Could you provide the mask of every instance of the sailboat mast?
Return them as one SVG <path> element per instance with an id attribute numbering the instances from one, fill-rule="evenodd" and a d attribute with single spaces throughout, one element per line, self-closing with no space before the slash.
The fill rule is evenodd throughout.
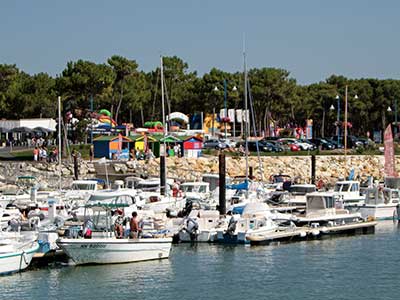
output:
<path id="1" fill-rule="evenodd" d="M 161 84 L 161 88 L 162 110 L 163 132 L 163 146 L 164 150 L 160 155 L 160 189 L 161 195 L 165 196 L 166 194 L 166 150 L 167 152 L 165 139 L 166 137 L 166 124 L 165 115 L 164 94 L 164 84 L 163 63 L 163 58 L 164 57 L 160 56 L 160 62 Z"/>
<path id="2" fill-rule="evenodd" d="M 58 96 L 58 157 L 59 175 L 59 188 L 61 191 L 62 180 L 61 176 L 62 170 L 62 160 L 61 162 L 62 154 L 61 133 L 61 98 L 62 97 Z"/>
<path id="3" fill-rule="evenodd" d="M 243 47 L 244 70 L 244 106 L 245 126 L 244 134 L 245 146 L 245 163 L 246 161 L 245 168 L 245 177 L 247 183 L 248 181 L 248 126 L 249 122 L 248 113 L 248 103 L 247 76 L 246 56 L 245 47 Z M 246 189 L 246 193 L 247 195 L 247 191 Z"/>
<path id="4" fill-rule="evenodd" d="M 163 129 L 163 133 L 165 139 L 166 133 L 166 123 L 165 116 L 164 91 L 164 82 L 163 65 L 163 58 L 164 57 L 160 56 L 160 63 L 161 81 L 161 88 L 162 106 L 162 115 Z M 165 142 L 164 143 L 165 145 Z"/>

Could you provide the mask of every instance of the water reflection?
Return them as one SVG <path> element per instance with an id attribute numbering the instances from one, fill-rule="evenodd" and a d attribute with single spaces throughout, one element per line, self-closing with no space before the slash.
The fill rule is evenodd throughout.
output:
<path id="1" fill-rule="evenodd" d="M 317 298 L 324 299 L 346 299 L 381 298 L 396 299 L 397 275 L 400 264 L 400 256 L 397 255 L 400 244 L 399 224 L 389 221 L 378 224 L 375 235 L 364 235 L 312 241 L 256 247 L 203 244 L 196 245 L 182 244 L 174 246 L 169 260 L 116 265 L 84 266 L 60 266 L 33 270 L 10 276 L 0 277 L 0 295 L 11 295 L 9 299 L 167 299 L 212 299 L 229 298 L 230 300 L 251 298 L 290 299 Z"/>

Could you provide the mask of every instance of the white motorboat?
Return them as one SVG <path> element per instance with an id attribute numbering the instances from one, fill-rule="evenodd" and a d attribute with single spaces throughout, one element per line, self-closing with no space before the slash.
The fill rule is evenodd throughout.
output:
<path id="1" fill-rule="evenodd" d="M 306 195 L 307 202 L 305 214 L 301 214 L 293 217 L 289 227 L 279 227 L 274 230 L 267 231 L 262 229 L 256 229 L 246 235 L 246 239 L 252 244 L 269 244 L 270 242 L 283 240 L 290 241 L 302 240 L 306 238 L 318 238 L 326 235 L 345 234 L 364 234 L 373 233 L 377 222 L 366 221 L 362 218 L 360 213 L 351 213 L 347 210 L 336 206 L 338 195 L 331 192 L 315 192 Z"/>
<path id="2" fill-rule="evenodd" d="M 306 195 L 309 193 L 315 192 L 317 187 L 313 184 L 292 184 L 289 188 L 289 192 L 284 199 L 283 202 L 284 205 L 297 206 L 305 206 L 306 204 Z"/>
<path id="3" fill-rule="evenodd" d="M 364 204 L 365 197 L 366 196 L 361 194 L 360 187 L 360 182 L 358 181 L 349 180 L 345 181 L 337 181 L 334 187 L 333 192 L 338 196 L 338 200 L 342 202 L 343 202 L 345 208 L 355 206 L 360 206 Z"/>
<path id="4" fill-rule="evenodd" d="M 228 225 L 226 218 L 221 219 L 219 211 L 215 210 L 192 210 L 188 216 L 184 218 L 182 222 L 182 226 L 179 232 L 179 240 L 183 242 L 212 242 L 216 241 L 217 237 L 217 230 L 226 230 Z"/>
<path id="5" fill-rule="evenodd" d="M 79 220 L 83 221 L 85 214 L 88 215 L 92 214 L 91 210 L 96 204 L 101 205 L 104 203 L 106 204 L 110 202 L 123 205 L 125 207 L 125 211 L 129 214 L 138 209 L 138 207 L 142 207 L 144 204 L 137 195 L 136 190 L 132 189 L 121 188 L 114 190 L 99 190 L 93 193 L 92 194 L 87 201 L 86 204 L 72 210 L 72 214 L 76 216 Z M 88 209 L 89 211 L 84 212 Z"/>
<path id="6" fill-rule="evenodd" d="M 211 196 L 210 191 L 209 185 L 211 185 L 207 182 L 185 182 L 180 185 L 180 188 L 182 192 L 184 197 L 191 198 L 196 198 L 204 200 L 209 198 Z"/>
<path id="7" fill-rule="evenodd" d="M 363 218 L 368 218 L 370 217 L 377 220 L 384 220 L 399 219 L 399 190 L 386 187 L 375 187 L 366 189 L 366 197 L 364 205 L 352 208 L 354 212 L 355 211 L 360 212 Z"/>
<path id="8" fill-rule="evenodd" d="M 272 231 L 276 231 L 278 228 L 278 224 L 272 219 L 272 215 L 269 206 L 265 203 L 249 203 L 245 206 L 241 215 L 236 214 L 232 216 L 229 222 L 228 226 L 226 230 L 217 230 L 217 241 L 221 243 L 228 244 L 244 244 L 249 242 L 246 238 L 246 235 L 250 232 L 257 229 L 261 229 L 266 232 Z"/>
<path id="9" fill-rule="evenodd" d="M 183 208 L 185 203 L 185 199 L 169 196 L 163 196 L 157 192 L 142 192 L 138 191 L 138 195 L 142 203 L 146 203 L 140 207 L 147 210 L 152 210 L 156 213 L 164 213 L 168 210 L 179 210 Z"/>
<path id="10" fill-rule="evenodd" d="M 157 259 L 168 258 L 170 253 L 173 238 L 156 235 L 155 233 L 153 237 L 133 239 L 127 238 L 116 238 L 114 232 L 112 220 L 112 209 L 125 209 L 129 208 L 129 204 L 123 201 L 124 199 L 120 197 L 111 197 L 88 202 L 86 206 L 87 210 L 90 209 L 93 215 L 91 238 L 75 237 L 57 239 L 57 243 L 72 260 L 77 264 L 97 264 L 120 263 L 134 262 Z"/>
<path id="11" fill-rule="evenodd" d="M 307 194 L 306 198 L 307 200 L 305 214 L 298 215 L 298 216 L 292 220 L 297 224 L 304 225 L 318 224 L 318 226 L 324 225 L 328 223 L 327 222 L 340 224 L 341 223 L 346 223 L 358 221 L 362 218 L 360 213 L 350 213 L 348 210 L 338 206 L 338 196 L 336 193 L 328 192 L 315 192 Z"/>
<path id="12" fill-rule="evenodd" d="M 171 250 L 172 238 L 151 238 L 129 239 L 128 238 L 120 239 L 111 236 L 109 237 L 104 237 L 88 239 L 80 238 L 76 239 L 66 238 L 57 239 L 57 243 L 74 262 L 76 265 L 87 264 L 99 264 L 122 263 L 134 262 L 159 259 L 168 258 Z"/>
<path id="13" fill-rule="evenodd" d="M 94 193 L 99 190 L 98 187 L 98 182 L 95 180 L 74 180 L 72 183 L 71 187 L 69 190 L 65 190 L 64 193 L 65 201 L 71 204 L 72 207 L 74 202 L 78 205 L 83 203 L 87 201 L 90 197 Z"/>
<path id="14" fill-rule="evenodd" d="M 27 236 L 12 232 L 8 233 L 4 232 L 0 234 L 0 275 L 18 272 L 27 268 L 30 264 L 34 254 L 40 247 L 36 241 L 36 236 Z"/>

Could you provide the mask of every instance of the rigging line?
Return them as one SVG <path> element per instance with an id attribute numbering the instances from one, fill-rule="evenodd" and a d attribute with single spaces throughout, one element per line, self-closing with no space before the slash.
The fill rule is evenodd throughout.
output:
<path id="1" fill-rule="evenodd" d="M 168 91 L 165 77 L 163 77 L 165 93 L 166 100 L 167 104 L 168 116 L 170 116 L 171 112 L 171 105 L 170 100 L 168 95 Z M 171 123 L 170 118 L 169 117 L 167 121 L 168 127 L 169 129 L 171 125 Z"/>
<path id="2" fill-rule="evenodd" d="M 151 116 L 150 120 L 154 120 L 155 112 L 155 105 L 157 98 L 158 87 L 159 75 L 159 68 L 157 68 L 156 79 L 155 91 L 154 94 L 153 99 L 152 112 L 150 118 Z"/>
<path id="3" fill-rule="evenodd" d="M 253 99 L 251 91 L 250 81 L 248 79 L 248 85 L 247 83 L 248 88 L 249 98 L 251 115 L 252 117 L 253 126 L 254 136 L 257 136 L 255 118 L 254 107 L 253 103 Z M 259 141 L 257 140 L 256 142 L 257 154 L 259 166 L 259 173 L 261 180 L 262 182 L 263 180 L 262 164 L 259 147 Z"/>

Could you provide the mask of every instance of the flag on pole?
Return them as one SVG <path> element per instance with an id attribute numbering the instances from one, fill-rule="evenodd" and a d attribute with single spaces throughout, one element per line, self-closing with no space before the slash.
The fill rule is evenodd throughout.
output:
<path id="1" fill-rule="evenodd" d="M 384 169 L 384 175 L 387 177 L 397 177 L 397 174 L 395 166 L 395 161 L 394 144 L 392 132 L 390 123 L 385 130 L 384 135 L 384 156 L 385 160 Z"/>

